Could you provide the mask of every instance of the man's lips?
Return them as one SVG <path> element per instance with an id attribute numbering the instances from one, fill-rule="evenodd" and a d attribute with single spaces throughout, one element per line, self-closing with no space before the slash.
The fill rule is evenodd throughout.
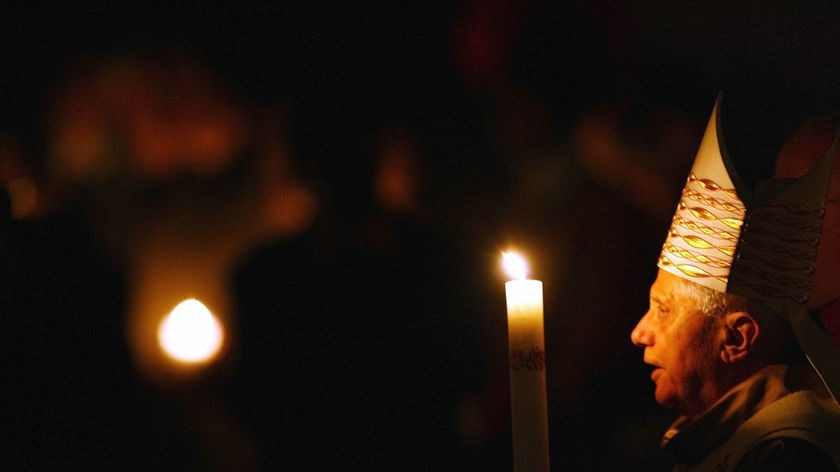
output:
<path id="1" fill-rule="evenodd" d="M 659 376 L 663 373 L 663 369 L 659 367 L 654 366 L 654 368 L 650 375 L 651 381 L 656 382 Z"/>

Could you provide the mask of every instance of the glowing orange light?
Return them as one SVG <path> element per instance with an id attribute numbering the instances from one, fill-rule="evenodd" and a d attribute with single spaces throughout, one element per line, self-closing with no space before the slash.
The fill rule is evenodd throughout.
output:
<path id="1" fill-rule="evenodd" d="M 527 265 L 525 259 L 517 253 L 507 252 L 503 252 L 503 266 L 508 275 L 513 279 L 522 280 L 526 279 Z"/>
<path id="2" fill-rule="evenodd" d="M 194 299 L 189 299 L 178 304 L 166 318 L 160 324 L 158 330 L 158 342 L 165 353 L 175 360 L 186 363 L 200 363 L 207 362 L 213 359 L 219 351 L 222 345 L 224 334 L 221 324 L 202 303 Z"/>
<path id="3" fill-rule="evenodd" d="M 6 189 L 11 200 L 11 210 L 14 217 L 20 219 L 28 217 L 33 215 L 37 209 L 39 196 L 38 190 L 34 182 L 27 178 L 20 177 L 15 179 L 9 183 Z"/>

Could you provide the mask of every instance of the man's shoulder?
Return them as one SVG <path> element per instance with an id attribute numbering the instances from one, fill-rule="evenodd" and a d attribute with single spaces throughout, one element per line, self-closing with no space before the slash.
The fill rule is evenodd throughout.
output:
<path id="1" fill-rule="evenodd" d="M 830 399 L 820 397 L 809 391 L 799 391 L 784 396 L 761 409 L 743 423 L 719 446 L 692 470 L 776 471 L 794 470 L 837 471 L 840 463 L 840 407 Z"/>
<path id="2" fill-rule="evenodd" d="M 734 472 L 751 472 L 755 471 L 770 472 L 796 471 L 823 472 L 835 472 L 839 470 L 829 454 L 820 447 L 813 443 L 803 439 L 791 437 L 779 437 L 759 442 L 747 451 L 736 468 Z"/>
<path id="3" fill-rule="evenodd" d="M 744 429 L 758 433 L 744 454 L 737 471 L 763 470 L 776 471 L 792 470 L 837 471 L 840 458 L 840 407 L 829 398 L 818 397 L 809 391 L 799 391 L 783 397 L 767 407 L 745 423 Z"/>

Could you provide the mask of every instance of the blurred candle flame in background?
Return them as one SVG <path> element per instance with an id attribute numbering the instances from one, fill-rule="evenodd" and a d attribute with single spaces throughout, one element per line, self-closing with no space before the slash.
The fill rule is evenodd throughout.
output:
<path id="1" fill-rule="evenodd" d="M 224 333 L 220 323 L 200 301 L 193 299 L 187 299 L 176 306 L 173 310 L 160 324 L 158 332 L 158 340 L 162 349 L 172 358 L 179 362 L 192 363 L 205 363 L 213 360 L 221 348 L 224 338 Z"/>

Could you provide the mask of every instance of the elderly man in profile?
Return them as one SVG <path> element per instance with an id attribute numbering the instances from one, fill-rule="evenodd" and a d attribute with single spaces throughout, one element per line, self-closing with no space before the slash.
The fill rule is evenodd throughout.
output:
<path id="1" fill-rule="evenodd" d="M 749 185 L 740 177 L 722 135 L 720 123 L 727 117 L 721 96 L 715 106 L 658 261 L 659 272 L 650 290 L 650 307 L 630 334 L 633 343 L 644 348 L 644 362 L 654 367 L 651 374 L 657 402 L 682 414 L 663 436 L 663 449 L 676 460 L 676 470 L 742 471 L 837 471 L 840 466 L 840 407 L 836 401 L 838 362 L 837 350 L 808 313 L 808 297 L 812 289 L 812 278 L 837 140 L 832 138 L 804 165 L 788 169 L 780 164 L 776 177 Z M 779 162 L 787 162 L 784 149 Z"/>

